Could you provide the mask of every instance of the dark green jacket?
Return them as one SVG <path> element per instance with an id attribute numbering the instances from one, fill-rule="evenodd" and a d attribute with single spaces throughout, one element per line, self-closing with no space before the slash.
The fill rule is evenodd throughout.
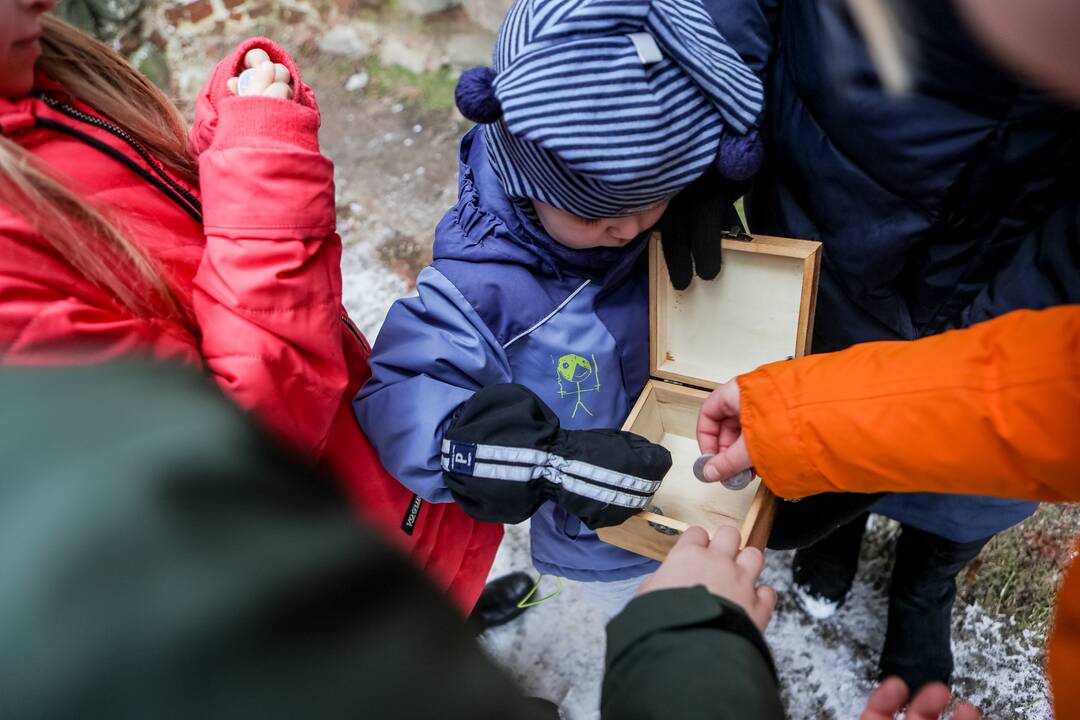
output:
<path id="1" fill-rule="evenodd" d="M 418 572 L 356 521 L 334 485 L 266 439 L 205 380 L 189 370 L 130 364 L 46 370 L 0 370 L 0 701 L 0 715 L 21 718 L 520 718 L 538 717 L 537 711 L 481 653 L 458 616 Z M 605 710 L 608 717 L 706 717 L 779 717 L 776 691 L 762 656 L 748 641 L 714 628 L 720 603 L 700 589 L 645 595 L 612 623 Z M 759 706 L 778 709 L 772 715 L 732 713 L 760 693 Z M 746 676 L 746 683 L 701 682 L 697 678 L 723 677 L 725 670 Z"/>
<path id="2" fill-rule="evenodd" d="M 768 651 L 760 634 L 741 608 L 698 587 L 655 592 L 639 596 L 609 623 L 606 669 L 603 687 L 602 712 L 604 719 L 700 719 L 777 720 L 785 717 Z"/>

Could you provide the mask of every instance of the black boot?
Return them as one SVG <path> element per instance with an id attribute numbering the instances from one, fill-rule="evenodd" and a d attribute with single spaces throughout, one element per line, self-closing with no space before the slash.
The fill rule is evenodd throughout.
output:
<path id="1" fill-rule="evenodd" d="M 510 622 L 525 612 L 525 608 L 518 606 L 526 598 L 535 585 L 534 579 L 524 572 L 515 572 L 500 577 L 487 583 L 482 592 L 469 618 L 469 622 L 478 635 L 488 629 Z"/>
<path id="2" fill-rule="evenodd" d="M 840 527 L 818 542 L 796 552 L 792 565 L 796 597 L 802 609 L 816 619 L 827 619 L 842 606 L 852 586 L 857 567 L 860 548 L 869 513 L 864 512 Z"/>
<path id="3" fill-rule="evenodd" d="M 913 696 L 924 684 L 936 682 L 950 683 L 953 668 L 953 658 L 951 650 L 951 613 L 956 593 L 956 575 L 975 557 L 990 538 L 967 543 L 957 543 L 942 537 L 903 524 L 897 548 L 890 592 L 887 632 L 879 666 L 882 676 L 897 675 L 906 682 Z"/>

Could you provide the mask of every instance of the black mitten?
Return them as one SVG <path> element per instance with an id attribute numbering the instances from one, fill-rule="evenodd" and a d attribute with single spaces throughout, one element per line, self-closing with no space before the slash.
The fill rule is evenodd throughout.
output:
<path id="1" fill-rule="evenodd" d="M 695 271 L 701 279 L 710 280 L 716 277 L 722 266 L 721 235 L 723 231 L 743 227 L 732 202 L 742 193 L 734 194 L 734 183 L 722 177 L 711 165 L 704 174 L 672 198 L 660 222 L 661 241 L 671 283 L 675 289 L 682 290 L 689 286 Z"/>
<path id="2" fill-rule="evenodd" d="M 552 500 L 592 529 L 619 524 L 645 508 L 672 464 L 669 451 L 633 433 L 613 430 L 562 431 L 557 415 L 530 390 L 518 384 L 501 384 L 483 388 L 459 408 L 445 434 L 442 445 L 442 465 L 448 489 L 470 517 L 489 522 L 518 523 L 530 517 L 545 500 Z"/>

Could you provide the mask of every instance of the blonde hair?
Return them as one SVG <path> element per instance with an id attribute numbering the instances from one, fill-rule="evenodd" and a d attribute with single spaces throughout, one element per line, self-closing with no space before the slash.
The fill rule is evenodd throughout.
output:
<path id="1" fill-rule="evenodd" d="M 179 297 L 152 257 L 122 230 L 107 208 L 96 208 L 63 185 L 32 154 L 13 141 L 0 136 L 0 206 L 24 218 L 51 246 L 59 257 L 139 318 L 176 320 L 194 335 L 195 329 L 186 298 Z M 124 130 L 170 172 L 194 187 L 197 183 L 197 163 L 188 150 L 185 122 L 165 95 L 110 48 L 50 15 L 43 16 L 44 33 L 41 39 L 43 53 L 35 67 Z"/>

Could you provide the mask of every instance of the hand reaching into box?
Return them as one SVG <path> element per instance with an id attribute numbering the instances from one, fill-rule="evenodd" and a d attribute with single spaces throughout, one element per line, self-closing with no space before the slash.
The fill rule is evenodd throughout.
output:
<path id="1" fill-rule="evenodd" d="M 739 387 L 734 379 L 717 387 L 703 403 L 697 422 L 697 439 L 702 453 L 715 454 L 704 466 L 703 473 L 705 482 L 717 482 L 726 480 L 750 468 L 752 463 L 741 428 Z"/>
<path id="2" fill-rule="evenodd" d="M 711 593 L 735 603 L 743 609 L 762 633 L 769 623 L 777 598 L 776 592 L 769 586 L 757 584 L 764 566 L 764 554 L 757 548 L 747 547 L 740 550 L 741 538 L 739 531 L 733 527 L 724 527 L 717 530 L 711 542 L 706 531 L 699 527 L 692 527 L 684 532 L 658 570 L 643 581 L 638 590 L 638 595 L 653 591 L 703 585 Z"/>

